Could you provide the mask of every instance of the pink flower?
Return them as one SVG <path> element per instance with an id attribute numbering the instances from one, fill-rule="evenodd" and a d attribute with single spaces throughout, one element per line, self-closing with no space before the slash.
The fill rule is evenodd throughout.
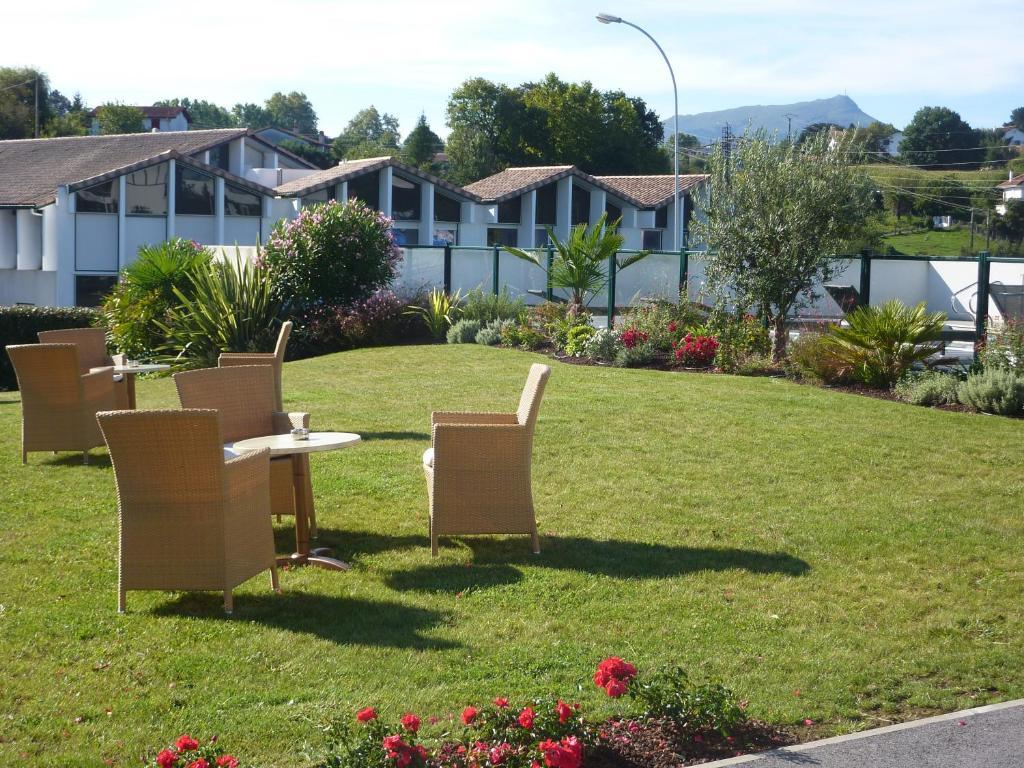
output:
<path id="1" fill-rule="evenodd" d="M 814 724 L 814 723 L 813 719 L 807 718 L 808 719 L 804 719 L 804 725 L 806 726 L 810 726 Z"/>
<path id="2" fill-rule="evenodd" d="M 469 725 L 473 722 L 477 715 L 478 711 L 473 706 L 466 706 L 461 714 L 462 721 L 465 725 Z"/>
<path id="3" fill-rule="evenodd" d="M 367 707 L 357 712 L 356 717 L 357 721 L 362 722 L 368 722 L 377 718 L 376 710 L 372 707 Z"/>
<path id="4" fill-rule="evenodd" d="M 239 762 L 234 756 L 228 755 L 222 755 L 216 761 L 216 765 L 221 768 L 238 768 Z"/>
<path id="5" fill-rule="evenodd" d="M 422 720 L 412 713 L 406 713 L 400 720 L 401 724 L 404 728 L 412 733 L 416 733 L 418 731 Z"/>
<path id="6" fill-rule="evenodd" d="M 527 730 L 531 729 L 533 725 L 535 717 L 535 712 L 531 707 L 527 706 L 520 713 L 517 719 L 518 722 L 521 727 Z"/>
<path id="7" fill-rule="evenodd" d="M 502 764 L 513 750 L 512 746 L 507 743 L 503 743 L 490 749 L 489 754 L 490 762 L 496 766 Z"/>

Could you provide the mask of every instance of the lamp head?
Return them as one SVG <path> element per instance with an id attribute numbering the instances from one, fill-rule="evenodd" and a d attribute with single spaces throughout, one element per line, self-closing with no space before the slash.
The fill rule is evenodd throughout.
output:
<path id="1" fill-rule="evenodd" d="M 615 16 L 604 12 L 600 12 L 596 17 L 599 22 L 605 24 L 617 23 L 621 23 L 622 21 L 621 17 Z"/>

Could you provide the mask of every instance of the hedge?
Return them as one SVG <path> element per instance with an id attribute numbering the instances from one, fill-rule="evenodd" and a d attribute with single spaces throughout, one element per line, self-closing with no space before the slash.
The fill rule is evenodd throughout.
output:
<path id="1" fill-rule="evenodd" d="M 38 343 L 38 331 L 94 326 L 102 315 L 95 309 L 71 307 L 0 306 L 0 347 L 15 344 Z M 16 377 L 8 355 L 5 353 L 0 356 L 0 390 L 17 390 Z"/>

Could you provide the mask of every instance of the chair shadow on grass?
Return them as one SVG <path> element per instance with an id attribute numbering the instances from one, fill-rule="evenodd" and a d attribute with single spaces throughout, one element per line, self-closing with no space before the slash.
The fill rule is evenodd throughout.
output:
<path id="1" fill-rule="evenodd" d="M 811 568 L 806 561 L 784 552 L 766 552 L 733 548 L 675 546 L 628 541 L 600 540 L 581 537 L 563 537 L 541 536 L 541 554 L 530 554 L 526 537 L 499 539 L 442 539 L 442 548 L 460 540 L 473 551 L 471 564 L 448 564 L 426 565 L 389 574 L 385 579 L 387 586 L 400 591 L 458 592 L 473 588 L 484 588 L 515 583 L 524 577 L 518 565 L 574 571 L 623 579 L 650 579 L 674 577 L 704 571 L 742 570 L 757 574 L 773 574 L 795 577 L 804 576 Z"/>
<path id="2" fill-rule="evenodd" d="M 377 432 L 371 431 L 361 432 L 356 430 L 364 441 L 380 441 L 384 440 L 397 441 L 429 441 L 431 438 L 431 434 L 427 432 L 409 431 L 381 431 Z"/>
<path id="3" fill-rule="evenodd" d="M 101 453 L 97 452 L 90 452 L 88 464 L 84 464 L 81 452 L 66 453 L 62 452 L 55 456 L 50 453 L 34 452 L 29 454 L 29 464 L 34 463 L 32 458 L 36 456 L 36 462 L 41 466 L 82 467 L 96 469 L 108 469 L 112 466 L 109 454 L 105 450 Z"/>
<path id="4" fill-rule="evenodd" d="M 349 531 L 340 529 L 319 527 L 317 539 L 311 539 L 311 547 L 316 548 L 323 547 L 332 549 L 335 556 L 348 561 L 357 561 L 362 556 L 409 549 L 429 547 L 429 538 L 425 535 L 385 536 L 363 531 Z M 282 516 L 282 523 L 274 522 L 275 551 L 279 554 L 287 554 L 295 551 L 296 543 L 294 517 Z"/>
<path id="5" fill-rule="evenodd" d="M 234 615 L 229 617 L 224 614 L 221 593 L 197 592 L 182 593 L 152 610 L 155 615 L 226 621 L 252 622 L 274 628 L 313 635 L 340 645 L 357 645 L 425 650 L 443 650 L 461 647 L 459 643 L 428 637 L 422 634 L 448 621 L 442 612 L 397 603 L 298 591 L 288 588 L 288 573 L 282 573 L 283 593 L 236 594 Z M 262 574 L 255 579 L 261 583 L 266 577 Z"/>

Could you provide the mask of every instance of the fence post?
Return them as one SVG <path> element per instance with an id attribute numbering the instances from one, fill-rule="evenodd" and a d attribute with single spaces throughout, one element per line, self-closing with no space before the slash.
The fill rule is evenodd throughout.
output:
<path id="1" fill-rule="evenodd" d="M 860 303 L 861 306 L 870 306 L 871 261 L 872 256 L 870 251 L 866 250 L 861 252 L 860 267 L 860 283 L 859 287 Z"/>
<path id="2" fill-rule="evenodd" d="M 985 340 L 986 323 L 989 311 L 989 289 L 990 267 L 988 251 L 981 251 L 978 256 L 977 296 L 976 317 L 976 343 Z"/>
<path id="3" fill-rule="evenodd" d="M 553 255 L 553 245 L 549 242 L 546 247 L 547 258 L 546 267 L 546 301 L 553 301 L 554 295 L 553 286 L 551 280 L 551 271 L 553 267 L 554 256 Z"/>
<path id="4" fill-rule="evenodd" d="M 452 249 L 450 244 L 445 244 L 444 248 L 443 263 L 443 285 L 445 293 L 450 294 L 452 285 Z"/>
<path id="5" fill-rule="evenodd" d="M 495 295 L 499 294 L 499 261 L 500 249 L 498 245 L 494 245 L 493 250 L 492 279 L 492 291 Z"/>
<path id="6" fill-rule="evenodd" d="M 679 299 L 679 303 L 688 303 L 688 261 L 689 255 L 687 250 L 684 247 L 679 254 L 679 285 L 678 289 Z"/>
<path id="7" fill-rule="evenodd" d="M 614 327 L 615 305 L 616 276 L 617 266 L 617 254 L 613 253 L 608 259 L 608 278 L 607 289 L 608 293 L 607 304 L 607 326 L 610 330 Z"/>

